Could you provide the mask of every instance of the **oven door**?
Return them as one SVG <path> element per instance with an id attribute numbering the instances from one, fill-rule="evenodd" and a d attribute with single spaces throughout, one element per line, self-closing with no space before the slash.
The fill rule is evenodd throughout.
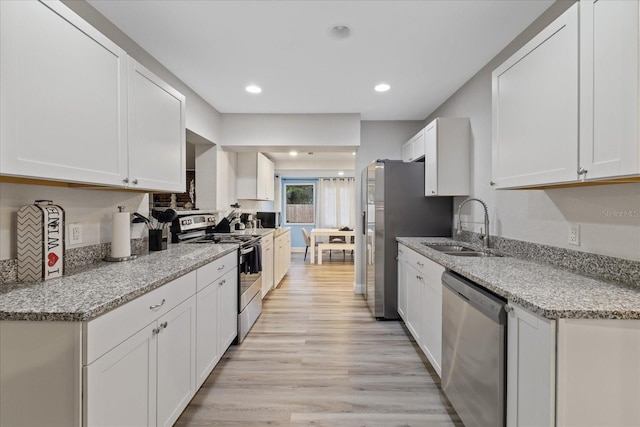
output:
<path id="1" fill-rule="evenodd" d="M 261 249 L 259 244 L 254 244 L 241 247 L 239 251 L 239 282 L 238 333 L 237 344 L 241 343 L 261 313 L 262 309 L 262 302 L 261 293 L 262 283 L 260 255 Z"/>

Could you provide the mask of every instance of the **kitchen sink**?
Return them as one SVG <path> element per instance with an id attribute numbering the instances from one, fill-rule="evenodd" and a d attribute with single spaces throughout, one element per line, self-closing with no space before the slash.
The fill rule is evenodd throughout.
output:
<path id="1" fill-rule="evenodd" d="M 469 251 L 466 251 L 462 252 L 444 252 L 447 254 L 452 256 L 473 257 L 502 257 L 502 255 L 491 253 L 485 252 Z"/>
<path id="2" fill-rule="evenodd" d="M 447 252 L 445 253 L 454 252 L 466 252 L 470 251 L 474 252 L 475 250 L 473 249 L 457 245 L 435 245 L 425 244 L 425 246 L 441 252 Z"/>
<path id="3" fill-rule="evenodd" d="M 502 255 L 492 253 L 484 252 L 474 249 L 458 245 L 434 244 L 428 244 L 424 243 L 424 245 L 430 248 L 444 253 L 448 255 L 454 256 L 467 257 L 502 257 Z"/>

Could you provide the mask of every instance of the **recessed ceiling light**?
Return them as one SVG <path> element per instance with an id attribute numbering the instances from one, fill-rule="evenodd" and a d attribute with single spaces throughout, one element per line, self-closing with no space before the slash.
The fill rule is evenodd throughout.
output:
<path id="1" fill-rule="evenodd" d="M 390 85 L 386 83 L 380 83 L 374 87 L 374 90 L 378 92 L 385 92 L 389 90 L 390 89 Z"/>
<path id="2" fill-rule="evenodd" d="M 338 174 L 339 176 L 343 176 L 344 174 L 344 172 L 343 171 L 339 171 Z"/>
<path id="3" fill-rule="evenodd" d="M 298 155 L 298 152 L 296 151 L 291 151 L 290 150 L 289 155 L 294 157 Z"/>
<path id="4" fill-rule="evenodd" d="M 330 27 L 328 31 L 328 35 L 334 39 L 339 40 L 343 40 L 348 38 L 351 34 L 351 28 L 344 24 L 337 24 Z"/>
<path id="5" fill-rule="evenodd" d="M 353 152 L 350 154 L 355 155 L 356 155 L 356 152 Z"/>
<path id="6" fill-rule="evenodd" d="M 245 88 L 247 92 L 254 94 L 258 94 L 262 92 L 262 89 L 258 86 L 254 85 L 250 85 Z"/>

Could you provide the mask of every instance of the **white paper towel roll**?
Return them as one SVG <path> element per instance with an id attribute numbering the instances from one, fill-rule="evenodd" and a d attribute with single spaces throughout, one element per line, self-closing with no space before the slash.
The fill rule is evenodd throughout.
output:
<path id="1" fill-rule="evenodd" d="M 131 255 L 130 234 L 130 213 L 121 211 L 117 213 L 112 213 L 112 233 L 111 256 L 113 258 L 129 257 Z"/>

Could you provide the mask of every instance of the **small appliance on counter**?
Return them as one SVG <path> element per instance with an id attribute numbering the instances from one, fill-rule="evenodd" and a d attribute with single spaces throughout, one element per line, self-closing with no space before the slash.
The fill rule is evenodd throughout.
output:
<path id="1" fill-rule="evenodd" d="M 34 204 L 21 207 L 17 214 L 17 268 L 18 280 L 22 282 L 32 282 L 60 277 L 64 274 L 64 258 L 65 242 L 64 211 L 60 206 L 54 205 L 51 200 L 36 200 Z"/>
<path id="2" fill-rule="evenodd" d="M 277 228 L 281 226 L 280 219 L 280 212 L 256 212 L 256 218 L 261 224 L 261 228 Z"/>

